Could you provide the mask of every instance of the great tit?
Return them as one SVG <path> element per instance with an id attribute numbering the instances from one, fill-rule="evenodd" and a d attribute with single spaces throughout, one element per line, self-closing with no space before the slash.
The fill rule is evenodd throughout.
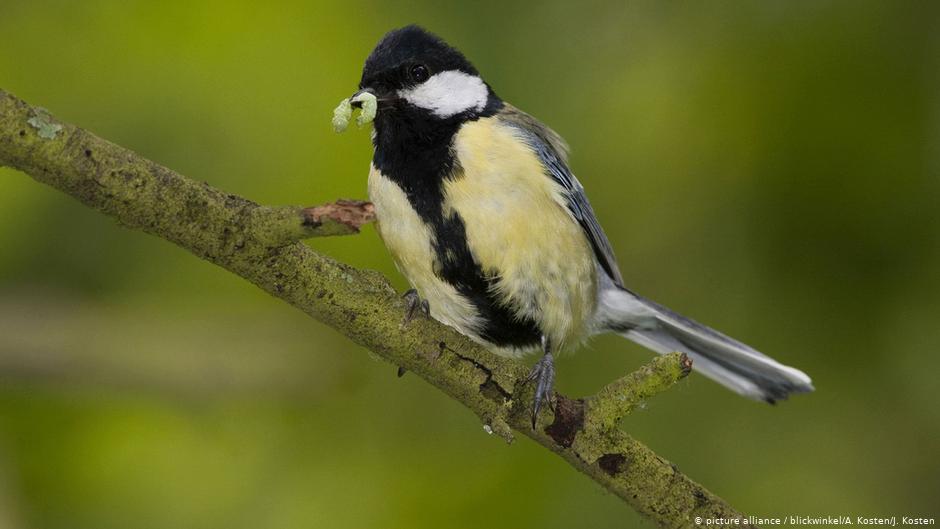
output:
<path id="1" fill-rule="evenodd" d="M 575 348 L 593 334 L 615 332 L 658 353 L 685 352 L 693 361 L 693 369 L 744 396 L 772 403 L 794 393 L 813 391 L 810 378 L 799 370 L 781 364 L 750 347 L 627 290 L 607 236 L 599 224 L 583 188 L 567 166 L 568 146 L 560 136 L 531 116 L 500 99 L 463 54 L 423 28 L 412 25 L 386 33 L 365 61 L 357 97 L 368 91 L 379 102 L 372 135 L 374 154 L 368 179 L 368 194 L 375 207 L 378 232 L 401 272 L 425 302 L 432 317 L 502 355 L 513 357 L 542 350 L 529 378 L 537 383 L 533 407 L 533 424 L 543 402 L 551 398 L 554 375 L 553 352 Z"/>

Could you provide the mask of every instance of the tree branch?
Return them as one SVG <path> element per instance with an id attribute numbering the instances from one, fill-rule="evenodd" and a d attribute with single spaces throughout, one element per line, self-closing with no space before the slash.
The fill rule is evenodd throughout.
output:
<path id="1" fill-rule="evenodd" d="M 279 246 L 308 238 L 354 234 L 358 233 L 361 226 L 374 220 L 375 216 L 374 209 L 371 203 L 357 200 L 339 200 L 335 202 L 314 207 L 302 208 L 287 206 L 276 207 L 258 206 L 252 210 L 249 223 L 256 239 L 270 246 Z"/>
<path id="2" fill-rule="evenodd" d="M 725 502 L 679 472 L 677 468 L 617 428 L 617 421 L 639 401 L 656 393 L 688 372 L 688 361 L 678 354 L 664 355 L 639 372 L 619 380 L 586 401 L 557 395 L 556 411 L 542 413 L 534 430 L 530 427 L 529 410 L 533 388 L 525 382 L 527 369 L 517 362 L 498 357 L 449 328 L 429 319 L 417 319 L 400 328 L 405 304 L 380 273 L 356 269 L 333 260 L 293 241 L 309 236 L 353 233 L 373 215 L 367 204 L 347 202 L 307 209 L 262 206 L 190 179 L 72 125 L 59 122 L 42 109 L 34 108 L 0 89 L 0 162 L 22 171 L 131 227 L 164 238 L 234 273 L 328 325 L 392 363 L 419 375 L 475 412 L 488 430 L 511 442 L 514 430 L 546 447 L 663 527 L 692 527 L 695 517 L 743 519 L 736 527 L 748 527 L 745 519 Z"/>

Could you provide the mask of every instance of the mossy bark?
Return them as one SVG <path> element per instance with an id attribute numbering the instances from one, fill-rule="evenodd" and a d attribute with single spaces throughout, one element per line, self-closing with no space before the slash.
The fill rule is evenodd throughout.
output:
<path id="1" fill-rule="evenodd" d="M 112 217 L 126 227 L 138 229 L 170 241 L 238 275 L 342 333 L 361 346 L 423 378 L 473 411 L 490 430 L 511 442 L 514 430 L 547 447 L 664 528 L 695 527 L 695 517 L 735 519 L 743 517 L 725 502 L 679 472 L 677 468 L 617 428 L 617 423 L 637 399 L 647 398 L 688 373 L 687 360 L 675 353 L 658 358 L 640 373 L 619 380 L 594 397 L 584 400 L 557 395 L 556 412 L 544 411 L 534 430 L 529 418 L 532 387 L 524 382 L 528 371 L 521 364 L 494 355 L 444 325 L 420 317 L 401 327 L 405 304 L 381 274 L 344 265 L 294 241 L 302 237 L 355 232 L 332 221 L 311 223 L 300 208 L 266 207 L 190 179 L 75 126 L 62 122 L 0 89 L 0 164 L 13 167 Z"/>

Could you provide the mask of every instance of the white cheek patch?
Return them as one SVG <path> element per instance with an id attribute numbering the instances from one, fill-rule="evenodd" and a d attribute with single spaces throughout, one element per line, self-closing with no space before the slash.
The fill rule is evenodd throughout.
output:
<path id="1" fill-rule="evenodd" d="M 488 98 L 488 90 L 481 78 L 460 71 L 450 70 L 433 75 L 424 83 L 408 89 L 399 91 L 398 95 L 415 106 L 429 110 L 438 117 L 445 118 L 473 109 L 480 112 L 485 106 Z"/>

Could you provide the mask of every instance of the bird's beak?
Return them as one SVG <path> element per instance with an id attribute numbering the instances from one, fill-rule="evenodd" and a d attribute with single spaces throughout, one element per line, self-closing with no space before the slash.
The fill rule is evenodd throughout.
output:
<path id="1" fill-rule="evenodd" d="M 351 104 L 355 108 L 361 108 L 362 105 L 361 101 L 356 101 L 356 97 L 364 93 L 369 93 L 375 96 L 378 104 L 379 109 L 392 105 L 398 98 L 394 92 L 385 94 L 381 94 L 371 88 L 367 87 L 359 90 L 350 96 Z"/>
<path id="2" fill-rule="evenodd" d="M 369 93 L 375 95 L 374 91 L 368 88 L 364 88 L 356 91 L 355 93 L 350 96 L 351 103 L 354 108 L 361 108 L 362 106 L 361 101 L 357 101 L 358 96 L 360 96 L 365 93 Z"/>

